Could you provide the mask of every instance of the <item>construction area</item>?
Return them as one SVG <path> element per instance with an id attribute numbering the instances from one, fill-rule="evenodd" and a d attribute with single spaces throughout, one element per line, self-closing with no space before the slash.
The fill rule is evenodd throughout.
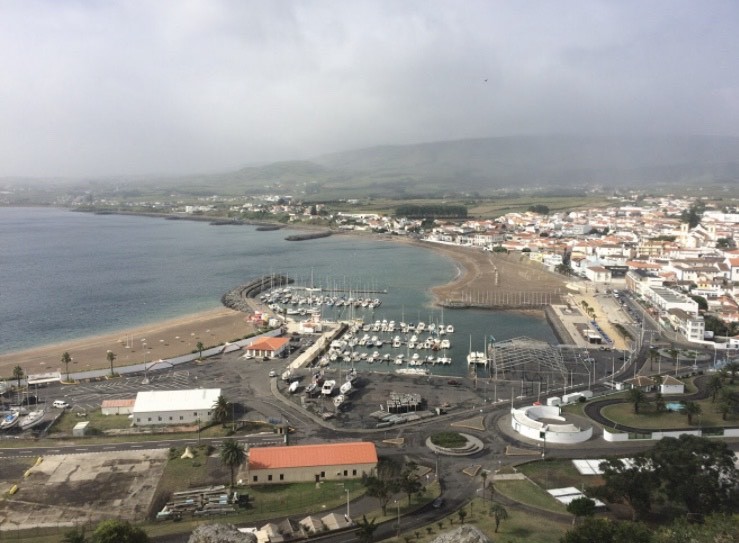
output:
<path id="1" fill-rule="evenodd" d="M 168 458 L 168 449 L 125 451 L 46 456 L 34 462 L 28 458 L 5 459 L 0 477 L 0 485 L 6 488 L 16 488 L 12 499 L 4 500 L 0 509 L 0 532 L 37 528 L 67 526 L 73 524 L 90 524 L 114 516 L 123 520 L 140 521 L 146 518 Z"/>

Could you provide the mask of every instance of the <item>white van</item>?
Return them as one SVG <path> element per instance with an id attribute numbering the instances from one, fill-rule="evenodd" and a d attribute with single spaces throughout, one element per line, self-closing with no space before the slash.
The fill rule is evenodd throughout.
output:
<path id="1" fill-rule="evenodd" d="M 65 409 L 69 407 L 68 403 L 62 400 L 55 400 L 52 405 L 55 408 Z"/>

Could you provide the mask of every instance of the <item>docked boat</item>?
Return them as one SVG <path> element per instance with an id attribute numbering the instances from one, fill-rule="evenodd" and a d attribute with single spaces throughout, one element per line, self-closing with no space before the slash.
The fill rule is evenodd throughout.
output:
<path id="1" fill-rule="evenodd" d="M 9 429 L 15 426 L 19 422 L 20 414 L 18 411 L 12 411 L 5 415 L 0 423 L 0 430 L 4 430 Z"/>
<path id="2" fill-rule="evenodd" d="M 403 368 L 395 370 L 395 373 L 399 375 L 422 376 L 427 375 L 431 372 L 426 368 L 421 368 L 415 367 L 417 368 Z"/>
<path id="3" fill-rule="evenodd" d="M 446 333 L 454 333 L 454 327 L 452 324 L 448 324 L 446 327 Z"/>
<path id="4" fill-rule="evenodd" d="M 488 362 L 487 355 L 483 352 L 477 352 L 471 351 L 467 356 L 467 360 L 468 366 L 478 365 L 487 366 Z"/>
<path id="5" fill-rule="evenodd" d="M 397 365 L 402 365 L 404 362 L 404 356 L 403 354 L 399 354 L 396 356 L 395 363 Z"/>
<path id="6" fill-rule="evenodd" d="M 333 399 L 334 406 L 338 408 L 339 407 L 344 403 L 346 399 L 344 395 L 340 394 Z"/>
<path id="7" fill-rule="evenodd" d="M 37 425 L 42 422 L 45 412 L 42 410 L 35 410 L 30 412 L 26 415 L 20 418 L 18 425 L 22 430 L 26 430 L 31 428 Z"/>
<path id="8" fill-rule="evenodd" d="M 440 347 L 442 349 L 447 349 L 451 347 L 450 340 L 446 339 L 442 339 L 444 340 L 441 340 Z"/>
<path id="9" fill-rule="evenodd" d="M 349 381 L 345 381 L 341 386 L 339 390 L 340 394 L 342 395 L 346 395 L 350 393 L 352 389 L 352 383 Z"/>
<path id="10" fill-rule="evenodd" d="M 321 394 L 327 396 L 329 396 L 333 394 L 334 389 L 336 385 L 336 381 L 334 380 L 328 380 L 326 381 L 325 381 L 321 389 Z"/>

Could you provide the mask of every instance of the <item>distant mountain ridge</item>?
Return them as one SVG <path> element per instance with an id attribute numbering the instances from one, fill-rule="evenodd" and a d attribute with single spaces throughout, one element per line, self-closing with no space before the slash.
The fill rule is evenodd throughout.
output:
<path id="1" fill-rule="evenodd" d="M 484 195 L 498 191 L 531 188 L 560 188 L 572 190 L 590 186 L 625 187 L 647 187 L 651 184 L 657 185 L 736 184 L 739 180 L 739 138 L 711 136 L 517 136 L 471 139 L 402 145 L 388 145 L 328 154 L 309 160 L 281 162 L 246 168 L 230 173 L 189 179 L 188 186 L 201 183 L 205 186 L 239 192 L 260 192 L 280 190 L 284 193 L 303 192 L 324 198 L 367 196 L 404 197 L 473 193 Z"/>

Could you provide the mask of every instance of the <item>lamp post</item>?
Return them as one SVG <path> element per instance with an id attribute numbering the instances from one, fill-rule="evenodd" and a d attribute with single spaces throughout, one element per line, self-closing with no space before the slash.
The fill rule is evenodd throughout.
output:
<path id="1" fill-rule="evenodd" d="M 348 522 L 351 517 L 350 516 L 350 493 L 349 489 L 345 489 L 347 501 L 346 504 L 346 514 L 347 520 Z"/>
<path id="2" fill-rule="evenodd" d="M 399 500 L 395 500 L 395 504 L 397 505 L 397 536 L 399 539 L 400 535 L 400 504 Z"/>

